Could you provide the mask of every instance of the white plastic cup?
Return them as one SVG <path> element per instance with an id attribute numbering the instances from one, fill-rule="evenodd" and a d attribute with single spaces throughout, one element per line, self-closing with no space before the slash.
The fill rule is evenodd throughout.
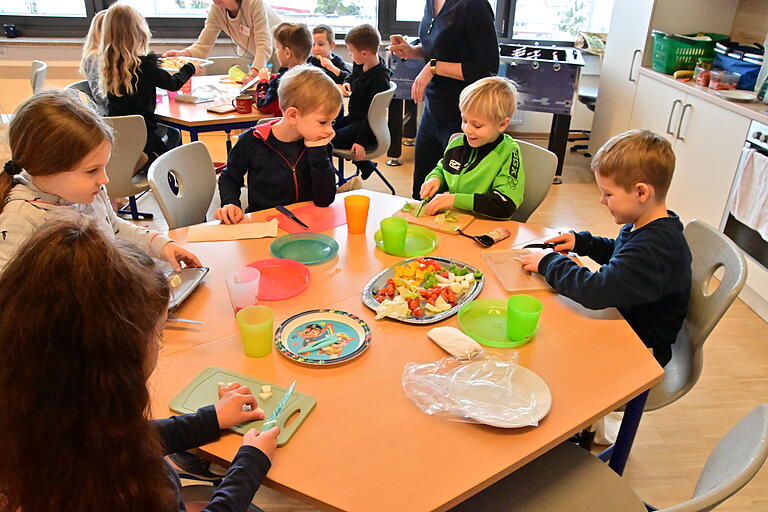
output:
<path id="1" fill-rule="evenodd" d="M 235 313 L 248 306 L 256 305 L 258 301 L 260 278 L 260 273 L 258 269 L 247 266 L 231 272 L 226 277 L 226 284 L 232 306 Z"/>

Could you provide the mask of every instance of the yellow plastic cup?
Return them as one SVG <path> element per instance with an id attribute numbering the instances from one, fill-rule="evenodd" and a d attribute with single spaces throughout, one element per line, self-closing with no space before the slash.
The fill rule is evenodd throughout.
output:
<path id="1" fill-rule="evenodd" d="M 384 251 L 389 254 L 400 255 L 404 253 L 408 224 L 406 219 L 398 217 L 389 217 L 381 220 L 380 225 Z"/>
<path id="2" fill-rule="evenodd" d="M 236 318 L 241 338 L 246 356 L 251 357 L 263 357 L 271 354 L 273 339 L 273 334 L 274 314 L 273 310 L 265 306 L 259 305 L 249 306 L 242 309 L 236 314 Z"/>
<path id="3" fill-rule="evenodd" d="M 344 198 L 346 217 L 348 229 L 348 233 L 353 234 L 362 234 L 366 232 L 366 228 L 370 199 L 369 197 L 361 195 L 351 195 Z"/>
<path id="4" fill-rule="evenodd" d="M 538 327 L 540 316 L 544 305 L 537 299 L 529 295 L 521 294 L 509 296 L 507 306 L 507 323 L 506 336 L 509 340 L 516 341 L 521 341 L 530 339 L 535 333 Z"/>

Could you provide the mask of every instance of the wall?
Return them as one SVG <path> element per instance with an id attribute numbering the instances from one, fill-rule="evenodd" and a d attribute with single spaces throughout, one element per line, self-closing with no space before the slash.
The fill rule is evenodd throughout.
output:
<path id="1" fill-rule="evenodd" d="M 731 35 L 733 40 L 744 43 L 752 43 L 757 42 L 762 44 L 765 40 L 768 32 L 768 3 L 764 0 L 740 0 L 735 18 L 733 24 Z"/>

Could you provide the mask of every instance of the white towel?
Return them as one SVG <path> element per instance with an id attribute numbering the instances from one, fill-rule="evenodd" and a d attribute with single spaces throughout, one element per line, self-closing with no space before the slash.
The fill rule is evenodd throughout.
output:
<path id="1" fill-rule="evenodd" d="M 483 351 L 482 347 L 474 340 L 456 328 L 448 326 L 432 328 L 427 334 L 429 338 L 453 356 L 459 359 L 469 359 Z"/>
<path id="2" fill-rule="evenodd" d="M 732 215 L 740 222 L 759 233 L 764 240 L 768 241 L 768 157 L 750 148 L 741 171 L 741 177 L 736 177 L 739 181 L 735 188 L 730 207 Z"/>

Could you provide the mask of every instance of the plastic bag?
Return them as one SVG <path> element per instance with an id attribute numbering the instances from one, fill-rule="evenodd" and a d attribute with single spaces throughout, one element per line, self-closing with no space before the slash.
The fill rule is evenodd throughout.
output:
<path id="1" fill-rule="evenodd" d="M 504 427 L 538 426 L 534 413 L 538 398 L 534 394 L 522 392 L 512 386 L 512 376 L 518 368 L 516 352 L 508 354 L 486 351 L 469 360 L 448 357 L 428 364 L 406 363 L 401 381 L 405 394 L 425 413 L 454 421 L 485 424 Z"/>

